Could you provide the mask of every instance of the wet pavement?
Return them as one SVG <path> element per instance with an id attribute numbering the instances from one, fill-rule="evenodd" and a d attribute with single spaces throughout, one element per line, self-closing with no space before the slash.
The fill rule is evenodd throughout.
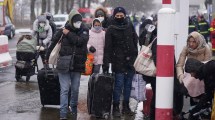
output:
<path id="1" fill-rule="evenodd" d="M 14 79 L 15 74 L 15 70 L 14 66 L 12 66 L 6 69 L 0 69 L 0 120 L 59 120 L 59 106 L 52 106 L 50 105 L 43 107 L 40 102 L 40 97 L 37 79 L 36 75 L 32 76 L 29 82 L 27 84 L 24 80 L 20 82 L 16 82 L 15 77 Z M 81 78 L 80 87 L 78 107 L 78 111 L 77 120 L 101 120 L 99 119 L 89 115 L 87 109 L 87 95 L 88 81 L 89 77 L 87 76 L 82 76 Z M 134 117 L 128 116 L 123 116 L 120 118 L 114 118 L 110 116 L 109 120 L 143 120 L 143 116 L 142 112 L 143 104 L 139 102 L 138 107 L 137 106 L 137 101 L 131 99 L 130 106 L 133 111 L 134 111 L 137 107 L 136 113 L 137 113 Z M 15 58 L 16 44 L 17 36 L 15 36 L 15 38 L 11 40 L 9 40 L 9 51 L 13 59 L 13 63 L 15 63 L 16 59 Z M 40 59 L 38 60 L 39 68 L 41 68 L 42 64 Z M 72 120 L 71 115 L 68 120 Z M 190 105 L 186 105 L 184 106 L 188 106 Z"/>
<path id="2" fill-rule="evenodd" d="M 22 81 L 20 82 L 16 82 L 14 78 L 14 67 L 12 67 L 0 73 L 1 78 L 0 79 L 1 83 L 0 84 L 0 97 L 1 95 L 0 104 L 0 120 L 58 120 L 59 118 L 59 106 L 48 106 L 42 107 L 41 103 L 40 102 L 40 97 L 38 85 L 36 78 L 36 76 L 33 76 L 29 82 Z M 88 116 L 87 107 L 87 97 L 87 91 L 88 77 L 84 76 L 82 76 L 81 81 L 79 97 L 78 110 L 78 114 L 77 119 L 80 120 L 98 120 L 98 119 L 89 115 Z M 111 118 L 109 119 L 116 120 L 131 120 L 135 118 L 133 117 L 123 116 L 123 117 L 116 119 L 118 118 Z M 132 107 L 133 105 L 133 109 L 137 106 L 134 100 Z M 6 82 L 4 78 L 8 78 Z M 139 118 L 135 120 L 140 120 L 140 116 Z M 142 116 L 141 114 L 139 113 Z"/>
<path id="3" fill-rule="evenodd" d="M 59 120 L 59 106 L 48 105 L 44 107 L 41 105 L 40 100 L 40 95 L 36 75 L 32 76 L 29 82 L 25 82 L 24 80 L 17 83 L 14 77 L 15 75 L 15 70 L 14 65 L 12 65 L 12 66 L 6 69 L 0 69 L 0 120 Z M 82 76 L 81 79 L 80 90 L 79 94 L 78 111 L 77 120 L 98 120 L 100 119 L 89 115 L 87 109 L 87 95 L 88 81 L 89 77 L 87 76 Z M 13 64 L 16 62 L 15 54 L 16 50 L 16 43 L 18 38 L 17 34 L 13 39 L 9 40 L 9 52 L 13 59 Z M 143 119 L 142 116 L 143 116 L 141 110 L 139 110 L 138 116 L 135 118 L 135 116 L 132 117 L 128 116 L 123 116 L 120 118 L 114 118 L 110 115 L 110 120 L 139 120 Z M 137 102 L 133 99 L 131 103 L 130 102 L 132 110 L 136 109 Z M 41 68 L 42 64 L 40 59 L 38 60 L 39 68 Z M 69 116 L 69 120 L 72 120 L 71 116 Z M 141 106 L 138 108 L 141 109 L 143 107 Z"/>

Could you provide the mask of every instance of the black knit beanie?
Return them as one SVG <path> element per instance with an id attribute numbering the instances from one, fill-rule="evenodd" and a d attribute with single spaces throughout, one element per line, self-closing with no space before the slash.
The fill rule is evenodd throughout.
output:
<path id="1" fill-rule="evenodd" d="M 118 13 L 120 12 L 124 13 L 125 16 L 126 14 L 126 12 L 124 8 L 122 7 L 116 7 L 113 12 L 113 16 L 114 16 Z"/>
<path id="2" fill-rule="evenodd" d="M 78 21 L 82 21 L 82 16 L 79 14 L 75 14 L 77 15 L 74 15 L 72 19 L 72 23 L 74 23 Z"/>

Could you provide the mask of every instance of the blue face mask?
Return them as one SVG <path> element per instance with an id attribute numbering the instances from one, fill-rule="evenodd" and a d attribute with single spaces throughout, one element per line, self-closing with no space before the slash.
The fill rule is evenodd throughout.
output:
<path id="1" fill-rule="evenodd" d="M 94 26 L 94 29 L 97 31 L 101 30 L 103 28 L 100 26 Z"/>

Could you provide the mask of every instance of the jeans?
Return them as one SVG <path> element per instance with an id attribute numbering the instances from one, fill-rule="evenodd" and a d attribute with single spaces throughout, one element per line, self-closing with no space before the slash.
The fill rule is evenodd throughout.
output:
<path id="1" fill-rule="evenodd" d="M 115 82 L 113 96 L 113 102 L 115 103 L 119 103 L 120 101 L 120 97 L 123 89 L 124 102 L 125 101 L 129 102 L 130 95 L 132 83 L 132 80 L 134 75 L 134 71 L 130 71 L 126 73 L 116 73 L 115 76 Z"/>
<path id="2" fill-rule="evenodd" d="M 68 110 L 68 93 L 71 85 L 71 93 L 70 106 L 72 110 L 72 113 L 77 113 L 78 96 L 79 92 L 80 81 L 81 73 L 79 72 L 68 72 L 66 73 L 58 73 L 59 77 L 60 87 L 61 88 L 60 95 L 60 117 L 62 118 L 66 118 Z"/>

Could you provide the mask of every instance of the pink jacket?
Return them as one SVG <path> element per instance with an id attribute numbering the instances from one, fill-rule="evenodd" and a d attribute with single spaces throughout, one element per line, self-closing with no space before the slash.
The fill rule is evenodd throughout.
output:
<path id="1" fill-rule="evenodd" d="M 104 52 L 105 38 L 105 31 L 97 32 L 96 32 L 91 29 L 89 32 L 89 39 L 87 47 L 88 47 L 88 52 L 89 50 L 89 49 L 91 46 L 95 47 L 96 51 L 94 54 L 93 52 L 94 56 L 94 65 L 103 64 L 103 56 Z"/>

